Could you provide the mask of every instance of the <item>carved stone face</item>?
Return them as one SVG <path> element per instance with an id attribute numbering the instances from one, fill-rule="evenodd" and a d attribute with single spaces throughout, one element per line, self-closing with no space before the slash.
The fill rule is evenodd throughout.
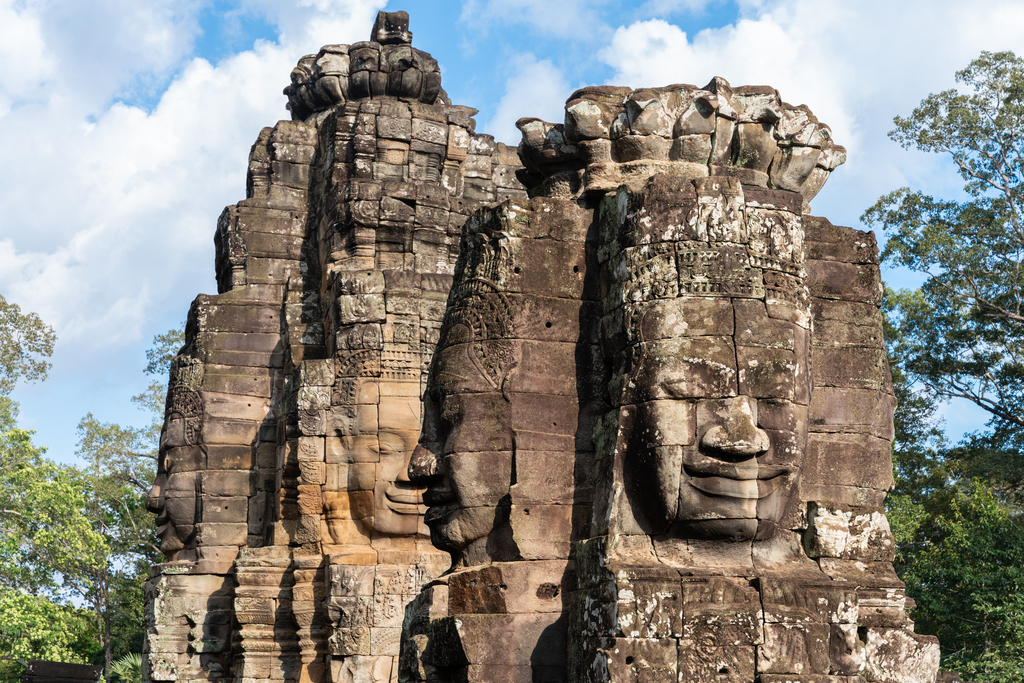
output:
<path id="1" fill-rule="evenodd" d="M 502 504 L 509 492 L 512 449 L 509 421 L 510 407 L 504 396 L 488 383 L 469 358 L 473 345 L 462 343 L 443 348 L 435 358 L 433 392 L 425 401 L 423 431 L 410 465 L 412 480 L 429 484 L 422 500 L 429 506 L 425 518 L 434 547 L 451 552 L 455 563 L 477 564 L 501 552 L 488 543 L 490 533 L 507 521 L 508 507 Z"/>
<path id="2" fill-rule="evenodd" d="M 803 272 L 803 226 L 797 213 L 745 202 L 742 188 L 733 181 L 715 178 L 697 181 L 695 203 L 680 190 L 674 201 L 693 207 L 679 217 L 642 193 L 631 196 L 624 228 L 627 243 L 611 266 L 622 295 L 626 345 L 620 360 L 624 379 L 620 405 L 620 445 L 624 448 L 623 479 L 631 505 L 650 534 L 721 540 L 759 540 L 771 537 L 790 512 L 806 446 L 809 393 L 809 307 Z"/>
<path id="3" fill-rule="evenodd" d="M 193 543 L 199 514 L 200 496 L 199 473 L 206 465 L 206 456 L 202 441 L 204 413 L 203 397 L 198 389 L 201 384 L 203 368 L 199 361 L 179 354 L 171 363 L 165 420 L 160 440 L 157 477 L 147 499 L 147 509 L 157 515 L 156 522 L 161 543 L 161 551 L 172 560 L 175 553 Z"/>
<path id="4" fill-rule="evenodd" d="M 763 301 L 752 299 L 681 299 L 650 307 L 641 324 L 648 334 L 635 350 L 635 364 L 627 379 L 625 395 L 629 462 L 625 480 L 635 494 L 631 496 L 653 528 L 683 537 L 746 540 L 771 537 L 790 505 L 805 450 L 808 385 L 807 331 L 792 322 L 768 317 Z M 656 338 L 684 325 L 691 331 L 734 333 Z M 720 329 L 707 329 L 707 322 Z"/>
<path id="5" fill-rule="evenodd" d="M 380 385 L 382 389 L 411 387 L 410 396 L 381 396 L 379 408 L 379 429 L 376 440 L 379 457 L 373 494 L 374 506 L 371 527 L 379 533 L 393 535 L 413 535 L 417 533 L 425 509 L 421 500 L 423 489 L 411 483 L 407 474 L 409 461 L 417 441 L 421 422 L 420 412 L 419 381 Z"/>
<path id="6" fill-rule="evenodd" d="M 161 551 L 170 558 L 172 554 L 186 547 L 193 537 L 198 516 L 198 470 L 202 464 L 203 456 L 201 446 L 190 442 L 187 421 L 180 413 L 171 413 L 166 420 L 161 440 L 157 477 L 147 499 L 147 509 L 156 514 L 157 533 L 161 541 Z"/>

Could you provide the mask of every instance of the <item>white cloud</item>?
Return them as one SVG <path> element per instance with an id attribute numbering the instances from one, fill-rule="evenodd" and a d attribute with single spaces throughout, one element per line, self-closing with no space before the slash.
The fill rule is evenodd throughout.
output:
<path id="1" fill-rule="evenodd" d="M 297 59 L 327 43 L 364 41 L 382 0 L 265 3 L 267 18 L 282 31 L 279 43 L 260 41 L 250 50 L 225 58 L 215 66 L 192 55 L 201 2 L 112 0 L 78 3 L 39 1 L 16 5 L 0 1 L 0 293 L 37 314 L 56 328 L 59 339 L 50 380 L 43 386 L 19 389 L 26 425 L 46 428 L 45 441 L 66 455 L 74 441 L 74 423 L 90 409 L 104 419 L 122 419 L 113 405 L 124 401 L 141 377 L 141 352 L 152 335 L 181 320 L 195 294 L 214 291 L 212 234 L 222 206 L 244 198 L 247 154 L 260 129 L 288 116 L 281 92 Z M 152 105 L 146 109 L 124 103 L 148 98 Z"/>
<path id="2" fill-rule="evenodd" d="M 12 0 L 0 0 L 0 66 L 0 114 L 1 119 L 7 112 L 15 100 L 25 97 L 39 86 L 52 73 L 54 62 L 46 51 L 38 16 L 29 9 L 16 10 Z"/>
<path id="3" fill-rule="evenodd" d="M 322 44 L 349 43 L 368 40 L 377 12 L 385 7 L 387 0 L 293 0 L 287 3 L 276 0 L 256 0 L 249 5 L 260 10 L 280 31 L 280 45 L 287 47 L 293 47 L 300 51 L 295 59 L 305 54 L 315 52 Z"/>
<path id="4" fill-rule="evenodd" d="M 91 53 L 85 61 L 107 71 L 89 85 L 95 94 L 78 99 L 80 86 L 62 75 L 82 70 L 72 65 L 74 49 L 50 49 L 54 41 L 72 45 L 85 39 L 76 32 L 64 35 L 51 23 L 44 52 L 57 60 L 46 100 L 23 103 L 3 117 L 5 144 L 0 150 L 0 166 L 4 171 L 0 199 L 5 208 L 0 289 L 53 324 L 65 342 L 87 346 L 115 341 L 138 340 L 152 319 L 150 308 L 212 287 L 211 232 L 222 205 L 243 198 L 247 152 L 261 127 L 287 116 L 281 91 L 297 58 L 327 42 L 348 42 L 364 39 L 380 1 L 330 2 L 303 2 L 293 14 L 278 2 L 268 16 L 287 26 L 290 38 L 302 42 L 261 43 L 214 66 L 202 59 L 180 60 L 195 32 L 194 19 L 174 17 L 169 4 L 146 4 L 149 13 L 124 11 L 112 27 L 119 47 Z M 175 64 L 179 71 L 151 112 L 118 102 L 91 116 L 97 91 L 109 98 L 129 82 L 170 68 Z M 88 28 L 123 10 L 122 3 L 106 2 L 83 25 Z M 39 23 L 25 10 L 18 19 L 31 27 Z M 135 39 L 122 40 L 121 31 L 128 31 Z"/>
<path id="5" fill-rule="evenodd" d="M 850 150 L 849 162 L 839 169 L 814 204 L 815 210 L 838 222 L 855 223 L 861 212 L 887 191 L 906 184 L 928 184 L 935 193 L 955 192 L 960 181 L 938 157 L 906 152 L 885 137 L 894 116 L 908 114 L 926 94 L 953 86 L 953 74 L 983 50 L 1013 49 L 1024 53 L 1024 7 L 1012 0 L 1003 0 L 969 7 L 953 0 L 913 0 L 896 3 L 886 0 L 866 0 L 856 3 L 833 0 L 768 0 L 741 4 L 742 19 L 731 25 L 703 30 L 690 38 L 679 27 L 656 19 L 619 27 L 600 57 L 614 69 L 613 82 L 639 86 L 686 82 L 702 85 L 718 74 L 734 85 L 768 84 L 776 87 L 787 102 L 805 103 L 834 130 L 835 139 Z"/>
<path id="6" fill-rule="evenodd" d="M 533 54 L 522 54 L 509 61 L 509 70 L 514 74 L 505 81 L 505 93 L 497 104 L 493 118 L 478 129 L 493 135 L 496 140 L 515 146 L 522 137 L 515 125 L 516 120 L 525 116 L 537 117 L 553 123 L 563 122 L 564 114 L 564 103 L 571 92 L 568 83 L 557 67 L 547 60 L 538 60 Z"/>

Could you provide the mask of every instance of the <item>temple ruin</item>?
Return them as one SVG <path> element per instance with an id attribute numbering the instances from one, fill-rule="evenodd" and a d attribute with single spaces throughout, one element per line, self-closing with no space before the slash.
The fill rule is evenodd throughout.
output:
<path id="1" fill-rule="evenodd" d="M 847 155 L 807 107 L 786 104 L 775 89 L 713 80 L 705 86 L 586 87 L 570 95 L 562 124 L 523 117 L 516 151 L 475 130 L 474 109 L 449 102 L 435 59 L 411 46 L 408 14 L 380 12 L 368 42 L 324 47 L 299 61 L 286 90 L 292 119 L 262 130 L 250 154 L 246 199 L 224 210 L 215 233 L 218 295 L 199 295 L 189 312 L 185 345 L 171 366 L 158 475 L 150 499 L 167 561 L 154 567 L 147 585 L 147 680 L 324 683 L 613 683 L 935 683 L 939 657 L 937 639 L 914 633 L 903 585 L 892 569 L 895 546 L 881 505 L 892 482 L 893 393 L 882 336 L 881 285 L 875 237 L 811 215 L 809 203 Z"/>

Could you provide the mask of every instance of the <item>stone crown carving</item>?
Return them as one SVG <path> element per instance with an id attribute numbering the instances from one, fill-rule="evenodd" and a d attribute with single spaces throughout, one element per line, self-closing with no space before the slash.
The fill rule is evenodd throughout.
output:
<path id="1" fill-rule="evenodd" d="M 777 90 L 769 86 L 733 86 L 718 76 L 702 88 L 682 84 L 636 90 L 617 86 L 586 87 L 574 92 L 566 102 L 564 123 L 554 124 L 535 118 L 521 118 L 517 123 L 524 136 L 518 149 L 526 167 L 521 178 L 534 195 L 574 196 L 586 191 L 609 191 L 624 183 L 634 188 L 659 171 L 692 178 L 706 176 L 736 176 L 742 183 L 799 192 L 807 203 L 820 191 L 832 171 L 846 161 L 846 149 L 833 141 L 830 127 L 820 122 L 806 105 L 794 106 L 783 102 Z"/>
<path id="2" fill-rule="evenodd" d="M 316 113 L 347 101 L 391 97 L 429 104 L 450 104 L 447 95 L 441 87 L 441 73 L 437 62 L 429 53 L 411 47 L 412 33 L 408 30 L 409 18 L 406 12 L 381 12 L 368 41 L 345 45 L 326 45 L 316 54 L 302 57 L 291 74 L 291 84 L 284 89 L 292 119 L 303 120 Z"/>

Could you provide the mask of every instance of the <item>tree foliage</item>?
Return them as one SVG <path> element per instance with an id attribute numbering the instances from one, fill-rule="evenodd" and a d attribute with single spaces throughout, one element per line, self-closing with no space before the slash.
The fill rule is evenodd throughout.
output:
<path id="1" fill-rule="evenodd" d="M 90 412 L 80 423 L 77 455 L 84 461 L 82 466 L 59 465 L 44 458 L 44 450 L 32 444 L 33 432 L 17 428 L 17 405 L 0 393 L 0 592 L 0 596 L 19 596 L 19 604 L 50 610 L 56 632 L 80 632 L 77 620 L 88 616 L 92 650 L 80 647 L 71 654 L 62 651 L 57 659 L 73 662 L 88 658 L 109 668 L 114 660 L 142 650 L 144 633 L 143 612 L 145 578 L 159 554 L 152 517 L 145 509 L 146 497 L 154 477 L 163 399 L 154 399 L 163 387 L 156 383 L 134 401 L 143 408 L 153 410 L 151 423 L 142 429 L 98 421 Z M 180 333 L 173 331 L 155 338 L 148 369 L 163 374 Z M 28 628 L 20 630 L 23 653 L 35 658 L 48 658 L 50 651 L 36 646 L 38 640 Z M 13 648 L 0 639 L 0 656 L 12 654 Z M 9 617 L 0 600 L 0 623 Z M 86 609 L 73 610 L 70 605 L 84 605 Z"/>
<path id="2" fill-rule="evenodd" d="M 913 558 L 902 577 L 919 605 L 914 615 L 919 630 L 937 635 L 944 649 L 945 666 L 959 670 L 964 679 L 989 683 L 1017 683 L 1024 679 L 1024 520 L 998 499 L 990 489 L 979 481 L 964 486 L 951 500 L 948 514 L 935 517 L 936 528 L 930 540 Z"/>
<path id="3" fill-rule="evenodd" d="M 143 679 L 143 664 L 142 655 L 136 652 L 132 652 L 125 655 L 112 664 L 109 672 L 114 675 L 123 683 L 142 683 Z"/>
<path id="4" fill-rule="evenodd" d="M 95 621 L 89 611 L 55 603 L 48 599 L 11 589 L 0 589 L 0 659 L 0 681 L 20 681 L 23 670 L 23 663 L 30 659 L 39 659 L 75 663 L 88 663 L 99 649 Z"/>
<path id="5" fill-rule="evenodd" d="M 105 640 L 107 666 L 111 665 L 113 658 L 141 652 L 144 633 L 144 584 L 150 566 L 158 560 L 159 552 L 152 515 L 145 509 L 146 498 L 156 474 L 156 464 L 166 391 L 166 379 L 170 363 L 185 338 L 181 327 L 154 337 L 152 346 L 146 353 L 148 363 L 145 372 L 156 377 L 144 392 L 131 398 L 132 402 L 150 415 L 150 423 L 142 428 L 102 422 L 90 412 L 79 422 L 77 455 L 88 464 L 86 470 L 91 476 L 96 505 L 94 509 L 95 519 L 104 519 L 106 537 L 112 542 L 113 571 L 109 574 L 110 588 L 105 594 L 102 607 L 107 633 Z"/>
<path id="6" fill-rule="evenodd" d="M 44 380 L 51 364 L 43 359 L 51 356 L 56 339 L 53 329 L 44 323 L 38 315 L 32 312 L 22 313 L 18 305 L 8 301 L 0 294 L 0 394 L 7 395 L 13 390 L 20 378 L 30 382 Z"/>
<path id="7" fill-rule="evenodd" d="M 996 420 L 1024 427 L 1024 217 L 1022 213 L 1024 170 L 1024 61 L 1010 52 L 984 53 L 955 76 L 971 93 L 950 90 L 927 96 L 908 118 L 897 117 L 891 137 L 905 147 L 946 154 L 952 160 L 964 181 L 964 200 L 937 199 L 904 187 L 882 198 L 864 214 L 862 219 L 890 234 L 882 258 L 890 264 L 906 267 L 926 277 L 919 290 L 893 292 L 894 321 L 904 345 L 902 361 L 910 380 L 927 388 L 937 399 L 964 398 L 987 410 Z"/>
<path id="8" fill-rule="evenodd" d="M 1024 490 L 1024 243 L 1022 176 L 1024 172 L 1024 60 L 1009 52 L 983 54 L 955 76 L 967 92 L 952 90 L 927 96 L 908 118 L 897 117 L 890 136 L 905 147 L 948 155 L 964 180 L 964 192 L 958 200 L 938 199 L 904 188 L 882 197 L 862 218 L 890 236 L 882 256 L 886 264 L 906 267 L 924 277 L 917 290 L 886 290 L 887 344 L 898 403 L 893 446 L 895 485 L 885 504 L 897 547 L 895 565 L 917 607 L 913 614 L 919 632 L 937 634 L 943 649 L 943 668 L 959 670 L 965 679 L 985 683 L 1024 681 L 1024 519 L 1021 514 Z M 951 445 L 943 436 L 937 404 L 955 398 L 970 400 L 990 413 L 988 426 Z"/>

